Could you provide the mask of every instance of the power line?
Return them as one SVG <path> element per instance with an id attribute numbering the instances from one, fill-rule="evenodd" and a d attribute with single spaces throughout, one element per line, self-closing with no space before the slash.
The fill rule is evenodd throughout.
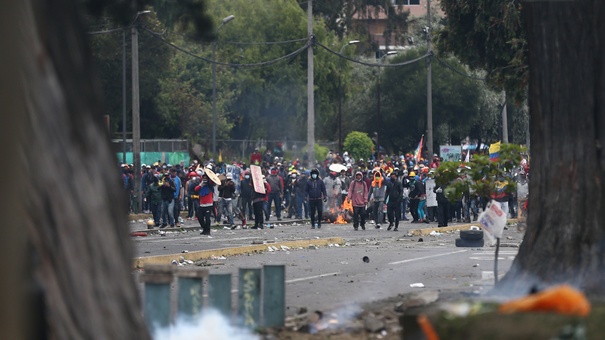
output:
<path id="1" fill-rule="evenodd" d="M 280 57 L 271 60 L 255 63 L 242 64 L 236 63 L 225 63 L 203 57 L 196 54 L 174 44 L 168 41 L 159 35 L 144 27 L 141 29 L 151 34 L 155 38 L 167 45 L 194 58 L 199 59 L 212 64 L 228 66 L 235 67 L 260 67 L 269 66 L 277 63 L 284 60 L 296 57 L 299 54 L 305 51 L 310 45 L 309 42 L 302 47 L 290 53 Z"/>
<path id="2" fill-rule="evenodd" d="M 435 59 L 441 64 L 445 67 L 458 74 L 462 76 L 466 77 L 470 79 L 484 81 L 487 79 L 483 78 L 482 78 L 470 75 L 464 72 L 458 70 L 444 61 L 439 58 L 435 56 Z"/>
<path id="3" fill-rule="evenodd" d="M 127 27 L 122 27 L 108 30 L 96 31 L 88 32 L 86 33 L 90 35 L 94 35 L 107 34 L 125 30 L 126 29 L 130 28 L 130 26 L 125 26 Z"/>
<path id="4" fill-rule="evenodd" d="M 353 62 L 367 66 L 376 67 L 396 67 L 403 66 L 415 63 L 426 58 L 430 56 L 430 54 L 426 54 L 417 58 L 403 62 L 399 63 L 384 64 L 378 63 L 374 63 L 366 62 L 356 59 L 350 57 L 335 51 L 327 47 L 320 43 L 316 42 L 315 44 L 323 48 L 329 52 L 339 57 L 347 60 Z"/>
<path id="5" fill-rule="evenodd" d="M 221 41 L 218 43 L 222 44 L 243 45 L 268 45 L 283 44 L 299 42 L 307 41 L 309 39 L 307 38 L 300 38 L 302 39 L 287 40 L 281 41 L 261 42 L 247 42 L 227 41 Z"/>

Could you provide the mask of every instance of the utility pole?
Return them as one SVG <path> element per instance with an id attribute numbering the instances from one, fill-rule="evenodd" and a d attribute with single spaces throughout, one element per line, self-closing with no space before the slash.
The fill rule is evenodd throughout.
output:
<path id="1" fill-rule="evenodd" d="M 313 52 L 314 36 L 313 38 L 312 8 L 313 0 L 308 0 L 307 14 L 308 18 L 308 36 L 311 41 L 307 50 L 308 54 L 307 95 L 308 99 L 307 104 L 307 151 L 309 168 L 313 168 L 315 165 L 315 150 L 314 152 L 315 139 L 314 128 L 315 130 L 314 95 L 314 69 Z"/>
<path id="2" fill-rule="evenodd" d="M 503 91 L 503 98 L 502 119 L 502 143 L 508 143 L 508 138 L 507 109 L 507 102 L 506 91 Z"/>
<path id="3" fill-rule="evenodd" d="M 122 113 L 123 119 L 122 126 L 123 134 L 122 132 L 123 142 L 123 152 L 122 163 L 126 165 L 126 153 L 127 149 L 126 144 L 126 55 L 126 30 L 123 30 L 122 43 Z"/>
<path id="4" fill-rule="evenodd" d="M 432 157 L 434 153 L 433 148 L 433 144 L 432 99 L 432 66 L 431 68 L 432 60 L 431 31 L 432 29 L 430 8 L 431 4 L 430 0 L 427 0 L 427 52 L 429 56 L 427 60 L 427 138 L 426 143 L 429 162 L 432 162 Z"/>
<path id="5" fill-rule="evenodd" d="M 141 190 L 140 171 L 140 113 L 139 90 L 139 73 L 138 50 L 138 27 L 137 27 L 136 19 L 131 28 L 132 50 L 132 130 L 132 144 L 133 157 L 134 193 L 133 213 L 138 213 L 138 198 Z"/>

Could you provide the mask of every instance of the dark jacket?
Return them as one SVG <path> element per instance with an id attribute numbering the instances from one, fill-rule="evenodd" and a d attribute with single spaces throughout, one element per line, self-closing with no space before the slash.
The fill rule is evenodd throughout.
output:
<path id="1" fill-rule="evenodd" d="M 444 204 L 448 202 L 448 200 L 445 195 L 445 188 L 440 186 L 436 185 L 433 190 L 436 194 L 436 196 L 438 204 Z M 441 189 L 441 192 L 437 192 L 440 191 L 437 189 Z"/>
<path id="2" fill-rule="evenodd" d="M 283 194 L 284 190 L 284 183 L 283 178 L 278 175 L 270 175 L 266 177 L 266 182 L 270 185 L 271 189 L 271 193 L 276 194 Z"/>
<path id="3" fill-rule="evenodd" d="M 422 187 L 423 187 L 421 182 L 419 181 L 421 180 L 415 180 L 411 186 L 410 185 L 411 190 L 409 194 L 409 198 L 412 199 L 417 199 L 421 196 L 423 191 Z"/>
<path id="4" fill-rule="evenodd" d="M 164 183 L 168 182 L 168 185 L 164 185 L 164 184 L 160 186 L 160 191 L 162 200 L 167 201 L 171 201 L 174 199 L 174 195 L 176 191 L 176 188 L 174 182 L 170 179 L 166 178 L 165 180 L 164 178 Z"/>
<path id="5" fill-rule="evenodd" d="M 159 204 L 162 202 L 162 198 L 160 190 L 160 187 L 156 184 L 152 182 L 147 188 L 146 195 L 147 200 L 152 204 Z"/>
<path id="6" fill-rule="evenodd" d="M 307 182 L 305 192 L 305 197 L 310 200 L 317 200 L 327 196 L 326 188 L 324 183 L 319 177 L 316 179 L 309 179 Z"/>
<path id="7" fill-rule="evenodd" d="M 388 201 L 387 205 L 392 207 L 401 204 L 402 199 L 403 195 L 403 188 L 401 182 L 396 180 L 394 181 L 388 181 L 386 188 L 385 201 L 389 200 Z"/>
<path id="8" fill-rule="evenodd" d="M 218 188 L 219 192 L 219 197 L 227 199 L 230 199 L 234 197 L 235 189 L 236 191 L 235 184 L 232 180 L 226 180 L 220 184 Z"/>
<path id="9" fill-rule="evenodd" d="M 242 198 L 251 199 L 254 191 L 251 179 L 243 179 L 240 185 L 240 190 L 241 196 Z"/>

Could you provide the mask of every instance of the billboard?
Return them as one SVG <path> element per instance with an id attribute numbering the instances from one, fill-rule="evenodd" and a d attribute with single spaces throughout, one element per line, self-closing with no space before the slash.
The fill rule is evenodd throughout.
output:
<path id="1" fill-rule="evenodd" d="M 458 145 L 441 145 L 440 148 L 440 156 L 443 160 L 444 161 L 461 161 L 462 159 L 462 146 Z"/>

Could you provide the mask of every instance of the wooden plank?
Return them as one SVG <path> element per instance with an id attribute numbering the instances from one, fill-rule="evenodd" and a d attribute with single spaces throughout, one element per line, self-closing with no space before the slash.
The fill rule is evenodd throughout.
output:
<path id="1" fill-rule="evenodd" d="M 260 166 L 254 165 L 250 165 L 251 174 L 255 191 L 258 193 L 265 194 L 265 188 L 264 183 L 262 177 L 262 170 Z"/>
<path id="2" fill-rule="evenodd" d="M 218 311 L 229 319 L 231 319 L 232 312 L 231 311 L 232 307 L 231 278 L 231 274 L 210 274 L 208 278 L 208 307 L 216 309 Z"/>
<path id="3" fill-rule="evenodd" d="M 243 326 L 254 330 L 260 324 L 260 307 L 261 299 L 260 295 L 261 289 L 260 285 L 261 273 L 261 269 L 249 269 L 239 268 L 239 275 L 238 298 L 238 314 Z"/>
<path id="4" fill-rule="evenodd" d="M 263 327 L 283 327 L 285 320 L 285 265 L 266 265 L 263 267 L 262 288 L 262 293 Z"/>

